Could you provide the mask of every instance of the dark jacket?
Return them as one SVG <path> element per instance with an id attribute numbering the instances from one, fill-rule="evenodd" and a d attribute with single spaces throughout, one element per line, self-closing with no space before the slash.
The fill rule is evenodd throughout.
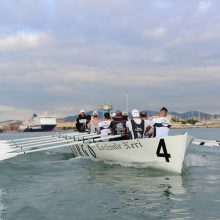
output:
<path id="1" fill-rule="evenodd" d="M 122 135 L 122 137 L 120 138 L 114 139 L 117 140 L 123 140 L 128 139 L 128 134 L 126 126 L 126 120 L 125 120 L 122 118 L 114 118 L 114 122 L 113 120 L 110 125 L 111 131 L 113 135 Z M 114 140 L 113 138 L 112 140 Z"/>
<path id="2" fill-rule="evenodd" d="M 85 115 L 83 118 L 81 115 L 79 115 L 76 121 L 76 127 L 78 132 L 85 132 L 87 129 L 88 120 L 88 116 Z"/>

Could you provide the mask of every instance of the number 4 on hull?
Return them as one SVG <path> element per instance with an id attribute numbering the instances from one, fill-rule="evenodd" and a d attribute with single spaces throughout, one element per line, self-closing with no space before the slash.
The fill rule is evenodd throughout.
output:
<path id="1" fill-rule="evenodd" d="M 171 158 L 171 155 L 167 153 L 166 145 L 164 139 L 160 139 L 158 146 L 157 151 L 156 153 L 158 157 L 164 157 L 166 160 L 166 162 L 169 162 L 169 158 Z M 161 152 L 161 147 L 163 150 L 163 152 Z"/>

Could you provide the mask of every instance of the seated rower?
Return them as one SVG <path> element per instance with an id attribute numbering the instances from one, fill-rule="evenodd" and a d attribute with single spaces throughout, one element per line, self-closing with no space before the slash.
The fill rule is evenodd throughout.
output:
<path id="1" fill-rule="evenodd" d="M 111 119 L 110 114 L 109 112 L 105 112 L 104 115 L 104 120 L 100 122 L 99 122 L 98 126 L 101 133 L 101 136 L 106 136 L 111 134 L 111 127 L 110 129 Z"/>
<path id="2" fill-rule="evenodd" d="M 87 126 L 88 122 L 87 117 L 85 113 L 85 110 L 81 109 L 83 110 L 80 110 L 80 113 L 76 121 L 76 127 L 78 132 L 85 132 L 87 130 Z"/>
<path id="3" fill-rule="evenodd" d="M 123 136 L 120 138 L 115 139 L 117 140 L 124 140 L 128 139 L 128 137 L 126 125 L 126 120 L 123 119 L 122 111 L 118 110 L 116 112 L 115 118 L 114 116 L 113 120 L 110 125 L 112 135 L 119 135 Z M 114 140 L 113 138 L 112 140 Z"/>
<path id="4" fill-rule="evenodd" d="M 127 121 L 128 121 L 128 113 L 125 111 L 123 111 L 122 114 L 124 120 Z"/>
<path id="5" fill-rule="evenodd" d="M 147 112 L 145 111 L 141 111 L 140 114 L 140 118 L 144 120 L 147 124 L 148 127 L 150 124 L 150 120 L 148 119 Z M 147 131 L 145 128 L 145 132 L 144 136 L 147 138 L 149 138 L 153 136 L 154 129 L 152 128 Z"/>
<path id="6" fill-rule="evenodd" d="M 170 120 L 167 117 L 167 115 L 168 111 L 166 107 L 162 107 L 159 114 L 159 117 L 153 118 L 150 123 L 150 126 L 154 128 L 154 135 L 152 136 L 157 137 L 163 137 L 168 136 L 169 130 L 169 129 L 171 126 Z"/>
<path id="7" fill-rule="evenodd" d="M 93 111 L 92 117 L 90 122 L 88 124 L 88 128 L 91 134 L 92 133 L 97 133 L 99 132 L 99 128 L 98 125 L 100 121 L 99 120 L 98 112 L 97 111 Z"/>
<path id="8" fill-rule="evenodd" d="M 126 122 L 126 126 L 128 130 L 130 135 L 130 139 L 140 139 L 144 138 L 146 128 L 149 126 L 149 122 L 148 120 L 144 120 L 140 118 L 140 112 L 136 109 L 135 109 L 131 111 L 132 119 Z"/>

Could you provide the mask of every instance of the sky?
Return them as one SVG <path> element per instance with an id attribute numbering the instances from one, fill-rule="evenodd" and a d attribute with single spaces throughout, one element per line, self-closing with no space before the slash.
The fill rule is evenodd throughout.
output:
<path id="1" fill-rule="evenodd" d="M 128 93 L 128 105 L 130 111 L 134 108 L 141 109 L 158 110 L 161 106 L 165 106 L 171 111 L 182 112 L 196 110 L 211 113 L 220 113 L 220 42 L 220 0 L 195 0 L 191 1 L 173 0 L 113 0 L 109 1 L 99 0 L 0 0 L 0 121 L 11 119 L 24 119 L 29 117 L 34 113 L 41 113 L 46 112 L 60 116 L 77 114 L 82 108 L 88 111 L 96 109 L 98 105 L 106 103 L 113 105 L 115 110 L 119 109 L 126 110 L 126 97 Z"/>

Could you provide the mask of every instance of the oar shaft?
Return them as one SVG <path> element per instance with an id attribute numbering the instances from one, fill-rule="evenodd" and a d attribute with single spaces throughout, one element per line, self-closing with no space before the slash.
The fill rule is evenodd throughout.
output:
<path id="1" fill-rule="evenodd" d="M 55 135 L 49 135 L 45 136 L 40 136 L 27 138 L 17 139 L 14 141 L 20 142 L 20 141 L 31 140 L 40 139 L 48 137 L 52 137 Z M 14 140 L 11 141 L 13 142 Z M 9 140 L 9 142 L 10 142 L 10 141 Z"/>
<path id="2" fill-rule="evenodd" d="M 42 143 L 43 145 L 43 143 L 52 142 L 56 141 L 63 140 L 63 138 L 54 137 L 54 138 L 43 140 L 32 142 L 25 143 L 19 144 L 21 143 L 16 144 L 17 147 L 25 146 L 38 144 Z"/>
<path id="3" fill-rule="evenodd" d="M 101 134 L 91 134 L 91 135 L 83 137 L 84 140 L 88 139 L 101 137 Z"/>
<path id="4" fill-rule="evenodd" d="M 50 141 L 51 140 L 58 139 L 60 138 L 53 136 L 55 137 L 48 137 L 43 139 L 39 139 L 31 141 L 29 140 L 30 141 L 18 142 L 14 141 L 14 145 L 27 145 L 32 143 L 36 143 Z"/>
<path id="5" fill-rule="evenodd" d="M 74 135 L 74 134 L 78 134 L 78 132 L 76 133 L 65 133 L 67 134 L 63 133 L 65 134 L 61 133 L 56 133 L 52 135 L 36 136 L 35 137 L 23 138 L 12 140 L 7 141 L 9 142 L 18 142 L 33 141 L 39 139 L 43 139 L 52 137 L 56 137 L 63 136 L 71 134 Z"/>
<path id="6" fill-rule="evenodd" d="M 55 141 L 46 143 L 31 145 L 22 147 L 24 146 L 19 147 L 21 148 L 15 148 L 19 150 L 19 149 L 23 149 L 21 150 L 26 149 L 34 148 L 38 147 L 45 146 L 53 144 L 56 144 L 54 145 L 61 143 L 70 143 L 70 141 L 66 140 L 58 140 L 60 141 Z M 74 143 L 73 141 L 72 143 Z"/>
<path id="7" fill-rule="evenodd" d="M 61 138 L 65 138 L 69 136 L 73 136 L 73 137 L 77 135 L 78 137 L 79 133 L 78 132 L 76 133 L 72 133 L 62 134 L 58 134 L 58 133 L 53 135 L 41 136 L 27 138 L 19 139 L 11 140 L 7 141 L 7 143 L 20 144 L 35 142 L 43 140 L 52 139 L 56 137 Z"/>
<path id="8" fill-rule="evenodd" d="M 107 140 L 118 138 L 122 137 L 120 136 L 122 135 L 111 135 L 107 136 L 103 136 L 100 138 L 95 139 L 95 142 Z"/>
<path id="9" fill-rule="evenodd" d="M 31 153 L 36 152 L 48 150 L 53 149 L 64 147 L 71 146 L 79 144 L 80 144 L 84 143 L 81 141 L 79 141 L 75 143 L 72 143 L 60 145 L 49 147 L 43 148 L 32 150 L 21 152 L 18 153 L 18 155 L 23 154 Z"/>
<path id="10" fill-rule="evenodd" d="M 82 133 L 76 132 L 78 133 L 69 133 L 60 135 L 59 137 L 67 138 L 70 137 L 76 137 L 86 135 L 88 135 L 88 133 Z"/>
<path id="11" fill-rule="evenodd" d="M 64 142 L 69 143 L 73 143 L 76 141 L 73 139 L 66 139 L 62 138 L 62 139 L 57 137 L 56 139 L 42 141 L 40 142 L 34 142 L 33 144 L 31 143 L 19 145 L 16 146 L 18 147 L 13 150 L 28 149 L 37 147 L 41 147 L 53 144 L 66 143 Z M 76 140 L 79 141 L 85 141 L 86 143 L 86 140 L 99 138 L 102 135 L 95 135 L 93 134 L 89 136 L 85 136 L 82 140 Z"/>

